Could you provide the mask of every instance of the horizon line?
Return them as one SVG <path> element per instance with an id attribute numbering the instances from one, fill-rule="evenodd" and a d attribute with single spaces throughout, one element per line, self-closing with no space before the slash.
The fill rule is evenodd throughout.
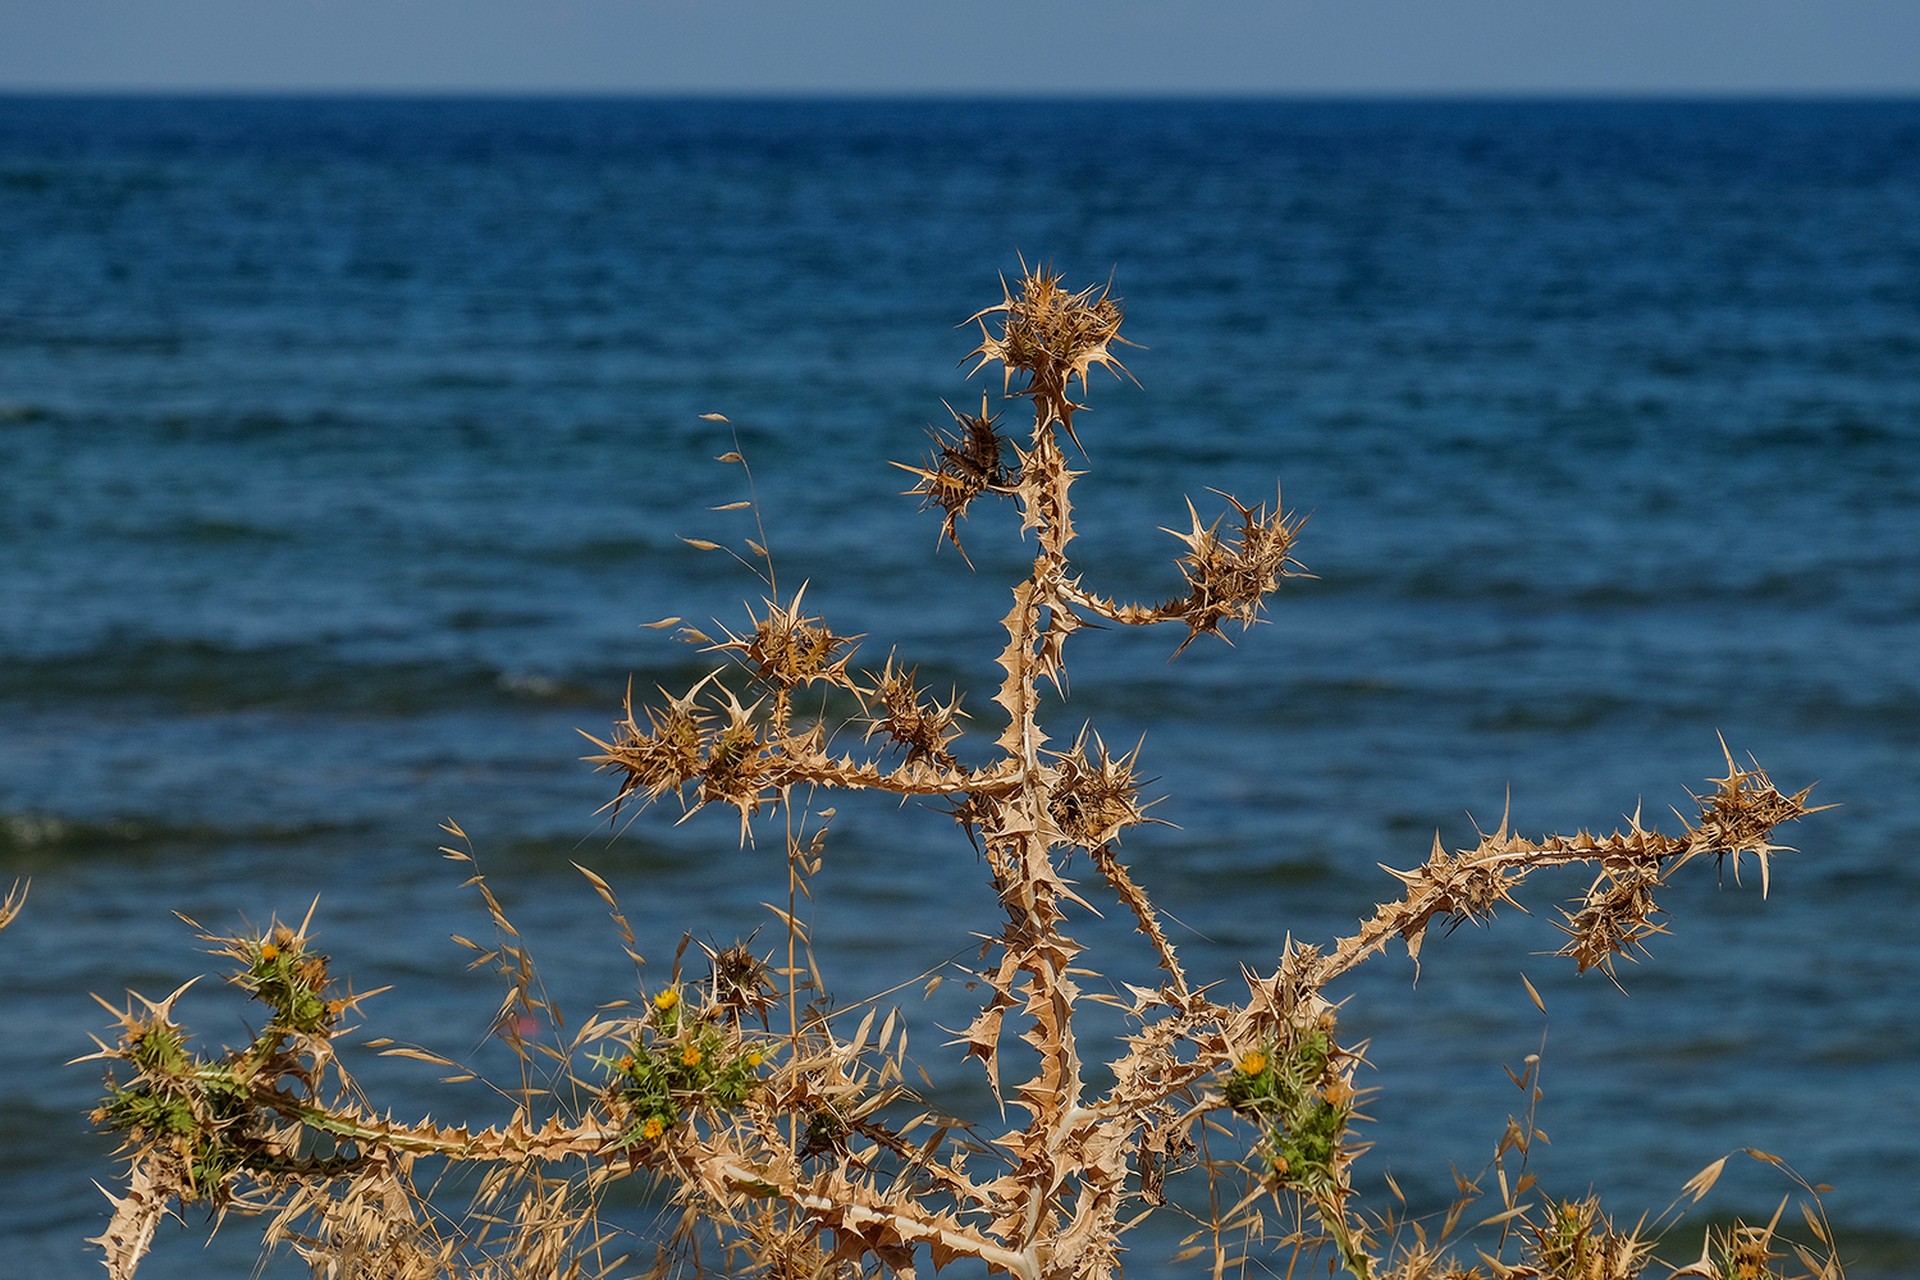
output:
<path id="1" fill-rule="evenodd" d="M 989 101 L 1047 103 L 1100 102 L 1466 102 L 1920 102 L 1920 88 L 1832 87 L 1761 88 L 1517 87 L 1286 88 L 1282 89 L 1092 88 L 1052 91 L 994 88 L 950 89 L 775 87 L 746 89 L 725 87 L 656 89 L 590 86 L 380 86 L 276 85 L 184 86 L 159 84 L 99 85 L 0 85 L 0 98 L 139 98 L 409 100 L 568 100 L 784 102 L 970 102 Z"/>

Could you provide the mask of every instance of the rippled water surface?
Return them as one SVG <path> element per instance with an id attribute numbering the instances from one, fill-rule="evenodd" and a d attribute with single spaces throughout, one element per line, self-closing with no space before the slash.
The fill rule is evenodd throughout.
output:
<path id="1" fill-rule="evenodd" d="M 366 1007 L 366 1027 L 488 1064 L 495 993 L 447 937 L 485 927 L 437 826 L 455 818 L 571 1009 L 624 994 L 632 978 L 577 859 L 613 883 L 661 966 L 685 929 L 723 940 L 758 926 L 785 879 L 771 845 L 738 850 L 729 819 L 650 813 L 614 836 L 577 730 L 604 733 L 627 688 L 685 687 L 699 656 L 641 624 L 669 613 L 740 624 L 752 576 L 680 536 L 739 543 L 739 473 L 711 462 L 739 429 L 781 576 L 837 627 L 961 690 L 991 739 L 994 635 L 1023 552 L 1005 512 L 977 511 L 965 527 L 971 570 L 900 491 L 929 424 L 999 388 L 967 375 L 968 328 L 1024 254 L 1125 298 L 1135 385 L 1094 378 L 1078 519 L 1087 584 L 1112 595 L 1163 596 L 1175 581 L 1167 535 L 1214 487 L 1312 512 L 1298 555 L 1318 576 L 1283 589 L 1266 628 L 1168 660 L 1174 636 L 1085 633 L 1056 737 L 1090 722 L 1115 745 L 1139 740 L 1167 824 L 1129 834 L 1125 848 L 1202 974 L 1270 961 L 1285 937 L 1337 938 L 1433 841 L 1468 842 L 1508 806 L 1520 830 L 1608 829 L 1641 802 L 1650 822 L 1724 768 L 1719 740 L 1840 807 L 1796 828 L 1767 895 L 1702 868 L 1670 891 L 1671 929 L 1615 988 L 1553 960 L 1556 882 L 1491 928 L 1430 941 L 1418 980 L 1404 957 L 1377 961 L 1345 991 L 1348 1030 L 1372 1037 L 1377 1147 L 1362 1168 L 1430 1206 L 1486 1158 L 1518 1099 L 1503 1072 L 1540 1044 L 1524 971 L 1550 1009 L 1542 1166 L 1566 1195 L 1594 1186 L 1632 1218 L 1732 1147 L 1764 1147 L 1821 1182 L 1859 1277 L 1920 1273 L 1920 933 L 1920 104 L 554 102 L 0 99 L 0 878 L 33 880 L 27 913 L 0 938 L 0 1236 L 19 1275 L 90 1276 L 111 1143 L 87 1132 L 98 1072 L 69 1065 L 107 1020 L 87 994 L 163 993 L 201 969 L 194 931 L 305 913 L 358 987 L 395 986 Z M 821 963 L 846 992 L 894 985 L 965 954 L 994 915 L 974 853 L 938 813 L 844 804 L 816 893 Z M 397 1113 L 484 1114 L 492 1103 L 413 1065 L 370 1059 L 365 1079 Z M 146 1276 L 247 1275 L 255 1254 L 239 1222 L 202 1249 L 200 1225 L 166 1232 Z M 1787 1187 L 1757 1166 L 1730 1174 L 1709 1211 L 1767 1216 Z M 919 1019 L 914 1045 L 931 1068 L 967 997 L 957 981 Z M 243 1010 L 205 999 L 206 1039 L 244 1038 Z M 1149 1241 L 1129 1270 L 1173 1275 Z M 1088 939 L 1119 947 L 1124 928 L 1087 922 Z"/>

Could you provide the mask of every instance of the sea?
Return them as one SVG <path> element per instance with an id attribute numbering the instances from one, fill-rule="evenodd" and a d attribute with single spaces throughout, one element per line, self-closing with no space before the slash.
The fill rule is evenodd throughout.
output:
<path id="1" fill-rule="evenodd" d="M 569 1023 L 670 977 L 681 944 L 781 946 L 782 831 L 664 802 L 611 814 L 615 781 L 583 761 L 623 709 L 686 691 L 714 659 L 651 623 L 675 615 L 715 636 L 796 595 L 875 665 L 893 655 L 971 715 L 963 758 L 991 755 L 1001 618 L 1032 553 L 1014 512 L 981 500 L 960 525 L 964 557 L 906 488 L 951 412 L 1027 412 L 968 353 L 1024 263 L 1123 300 L 1126 378 L 1095 369 L 1076 420 L 1076 567 L 1087 590 L 1149 602 L 1180 593 L 1173 530 L 1261 501 L 1305 515 L 1299 562 L 1258 627 L 1176 650 L 1184 632 L 1083 630 L 1045 724 L 1057 744 L 1087 732 L 1138 757 L 1155 818 L 1120 846 L 1194 975 L 1226 992 L 1293 941 L 1330 944 L 1398 887 L 1388 872 L 1491 831 L 1669 830 L 1733 760 L 1834 807 L 1792 826 L 1772 867 L 1690 864 L 1662 896 L 1664 929 L 1611 980 L 1552 954 L 1585 871 L 1538 876 L 1496 917 L 1375 958 L 1336 988 L 1343 1036 L 1366 1051 L 1361 1191 L 1433 1226 L 1464 1178 L 1486 1192 L 1468 1223 L 1500 1210 L 1493 1150 L 1530 1101 L 1509 1076 L 1540 1054 L 1533 1197 L 1598 1195 L 1621 1223 L 1667 1224 L 1692 1175 L 1732 1152 L 1719 1183 L 1666 1234 L 1670 1257 L 1813 1186 L 1855 1280 L 1920 1276 L 1920 100 L 820 100 L 0 96 L 0 887 L 31 883 L 23 913 L 0 937 L 0 1272 L 54 1280 L 96 1275 L 116 1145 L 90 1123 L 114 1008 L 205 978 L 178 1005 L 204 1052 L 246 1042 L 257 1021 L 200 936 L 303 920 L 364 1001 L 342 1053 L 381 1112 L 497 1120 L 515 1065 L 495 1031 L 502 988 L 451 936 L 492 937 L 485 907 L 443 845 L 472 853 Z M 939 806 L 819 794 L 795 804 L 836 810 L 805 910 L 820 971 L 842 1006 L 897 1005 L 936 1104 L 1001 1121 L 948 1039 L 980 999 L 965 978 L 999 919 L 978 853 Z M 258 1223 L 191 1210 L 163 1227 L 142 1277 L 250 1277 Z M 1091 986 L 1140 971 L 1130 923 L 1077 861 Z M 1128 1275 L 1176 1277 L 1177 1221 L 1129 1237 Z M 636 1189 L 608 1210 L 643 1261 L 667 1211 Z M 471 1065 L 480 1081 L 360 1047 L 387 1036 Z M 605 879 L 637 933 L 638 973 L 580 865 Z M 1081 1052 L 1098 1063 L 1123 1025 L 1094 1023 Z"/>

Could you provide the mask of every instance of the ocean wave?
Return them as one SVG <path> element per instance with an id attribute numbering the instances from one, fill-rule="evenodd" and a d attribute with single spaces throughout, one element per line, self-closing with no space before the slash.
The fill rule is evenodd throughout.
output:
<path id="1" fill-rule="evenodd" d="M 236 844 L 264 846 L 301 845 L 318 839 L 347 833 L 355 828 L 313 823 L 224 827 L 210 823 L 177 823 L 149 817 L 115 816 L 92 819 L 36 810 L 0 812 L 0 857 L 12 862 L 30 860 L 58 861 L 66 856 L 178 851 L 184 847 Z"/>
<path id="2" fill-rule="evenodd" d="M 0 402 L 0 427 L 37 424 L 54 420 L 56 416 L 55 411 L 49 407 L 38 403 L 16 402 Z"/>
<path id="3" fill-rule="evenodd" d="M 497 664 L 475 656 L 402 656 L 385 659 L 356 656 L 351 648 L 319 642 L 248 647 L 209 640 L 115 636 L 84 649 L 54 654 L 15 656 L 0 664 L 0 701 L 39 706 L 101 702 L 140 704 L 196 714 L 262 709 L 319 711 L 347 714 L 409 716 L 455 706 L 525 703 L 607 707 L 628 678 L 627 669 L 555 670 Z M 659 677 L 670 683 L 675 675 L 664 671 Z"/>

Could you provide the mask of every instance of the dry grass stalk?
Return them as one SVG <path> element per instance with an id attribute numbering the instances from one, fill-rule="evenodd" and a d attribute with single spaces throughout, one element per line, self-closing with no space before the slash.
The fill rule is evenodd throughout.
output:
<path id="1" fill-rule="evenodd" d="M 30 882 L 16 881 L 9 889 L 4 899 L 0 899 L 0 930 L 4 930 L 17 918 L 23 909 L 30 887 Z"/>
<path id="2" fill-rule="evenodd" d="M 1497 1154 L 1499 1250 L 1463 1267 L 1448 1251 L 1473 1187 L 1438 1231 L 1358 1211 L 1352 1188 L 1361 1047 L 1343 1043 L 1328 985 L 1397 938 L 1416 959 L 1430 928 L 1488 919 L 1540 869 L 1582 863 L 1595 879 L 1564 915 L 1566 957 L 1607 974 L 1662 928 L 1655 893 L 1688 863 L 1756 860 L 1767 888 L 1776 827 L 1815 810 L 1733 758 L 1676 835 L 1645 828 L 1527 839 L 1501 826 L 1467 850 L 1435 849 L 1356 932 L 1323 948 L 1289 943 L 1270 972 L 1244 972 L 1241 994 L 1189 977 L 1150 898 L 1120 857 L 1120 838 L 1146 819 L 1134 752 L 1115 755 L 1091 732 L 1057 746 L 1043 729 L 1041 684 L 1062 685 L 1068 640 L 1091 623 L 1170 624 L 1192 639 L 1256 622 L 1279 583 L 1304 572 L 1292 556 L 1301 518 L 1234 499 L 1210 522 L 1189 502 L 1176 565 L 1184 590 L 1160 603 L 1118 603 L 1083 586 L 1073 561 L 1071 442 L 1093 368 L 1119 373 L 1121 306 L 1108 289 L 1067 290 L 1050 270 L 1028 270 L 978 322 L 977 367 L 999 364 L 1005 391 L 1032 404 L 1031 430 L 1014 439 L 984 404 L 907 471 L 957 547 L 959 521 L 983 497 L 1013 503 L 1034 555 L 1005 615 L 993 703 L 1005 724 L 977 763 L 962 759 L 960 699 L 935 695 L 891 653 L 876 670 L 856 666 L 858 645 L 777 588 L 763 541 L 748 543 L 771 593 L 739 631 L 682 629 L 715 663 L 690 689 L 625 712 L 589 759 L 617 779 L 612 809 L 677 797 L 685 810 L 731 807 L 746 834 L 769 813 L 785 822 L 788 880 L 783 967 L 745 945 L 706 949 L 707 976 L 672 980 L 586 1022 L 563 1049 L 545 1049 L 512 1030 L 531 1017 L 559 1026 L 515 931 L 481 877 L 472 877 L 495 926 L 492 945 L 463 941 L 506 980 L 502 1025 L 526 1068 L 513 1121 L 487 1129 L 384 1119 L 357 1093 L 333 1046 L 358 998 L 335 992 L 306 926 L 210 940 L 270 1016 L 251 1045 L 215 1058 L 191 1053 L 168 1000 L 134 1001 L 96 1057 L 114 1064 L 100 1122 L 124 1134 L 131 1173 L 101 1244 L 115 1280 L 133 1276 L 160 1215 L 178 1203 L 271 1215 L 268 1240 L 286 1242 L 325 1275 L 572 1276 L 612 1267 L 597 1205 L 608 1181 L 639 1174 L 656 1180 L 684 1215 L 661 1266 L 801 1278 L 914 1273 L 965 1258 L 1024 1280 L 1090 1280 L 1119 1273 L 1125 1233 L 1169 1199 L 1169 1182 L 1198 1179 L 1212 1207 L 1190 1244 L 1219 1277 L 1263 1250 L 1288 1267 L 1322 1251 L 1359 1277 L 1465 1276 L 1629 1280 L 1647 1267 L 1652 1234 L 1617 1228 L 1595 1203 L 1544 1200 L 1524 1168 L 1532 1120 L 1511 1127 Z M 801 813 L 793 798 L 822 788 L 941 799 L 981 852 L 1003 914 L 976 973 L 986 997 L 957 1044 L 1020 1123 L 999 1135 L 919 1107 L 905 1082 L 906 1025 L 872 1001 L 828 1010 L 799 912 L 831 812 Z M 1127 986 L 1131 1031 L 1099 1049 L 1110 1085 L 1088 1083 L 1080 1017 L 1097 999 L 1069 922 L 1088 906 L 1062 866 L 1078 850 L 1133 921 L 1160 974 L 1157 987 Z M 1772 1230 L 1735 1229 L 1717 1247 L 1737 1275 L 1779 1275 Z M 441 1216 L 424 1166 L 482 1171 L 465 1215 Z M 587 871 L 635 959 L 635 940 L 608 884 Z M 530 1065 L 543 1052 L 571 1089 L 539 1089 Z M 1802 1275 L 1834 1275 L 1830 1254 L 1802 1258 Z M 391 1052 L 454 1066 L 426 1052 L 375 1042 Z"/>

